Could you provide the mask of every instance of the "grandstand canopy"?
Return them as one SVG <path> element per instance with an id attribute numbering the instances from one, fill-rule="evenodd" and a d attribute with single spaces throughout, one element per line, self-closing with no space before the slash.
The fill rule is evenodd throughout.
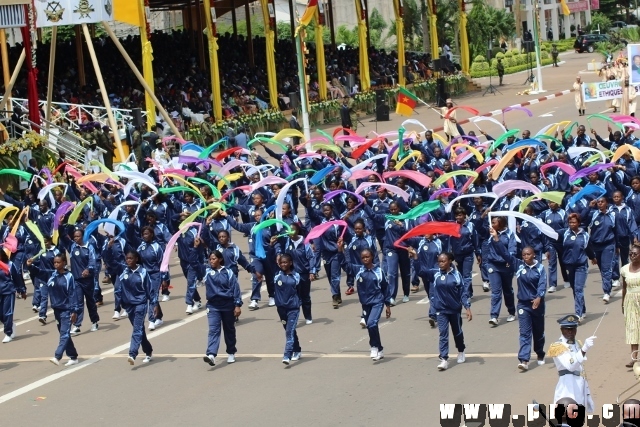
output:
<path id="1" fill-rule="evenodd" d="M 178 10 L 191 7 L 197 4 L 202 4 L 202 0 L 149 0 L 150 8 L 153 10 Z M 212 6 L 215 6 L 217 16 L 220 16 L 231 11 L 232 8 L 242 7 L 247 3 L 252 3 L 256 0 L 211 0 Z"/>

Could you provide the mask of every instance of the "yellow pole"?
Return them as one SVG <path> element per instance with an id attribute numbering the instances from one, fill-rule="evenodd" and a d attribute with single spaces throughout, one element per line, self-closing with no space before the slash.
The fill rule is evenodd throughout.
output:
<path id="1" fill-rule="evenodd" d="M 262 8 L 265 32 L 266 46 L 268 88 L 270 97 L 270 103 L 272 108 L 278 108 L 278 98 L 276 69 L 274 53 L 275 49 L 275 35 L 270 23 L 270 17 L 269 13 L 268 0 L 260 0 Z"/>
<path id="2" fill-rule="evenodd" d="M 23 49 L 17 63 L 9 82 L 6 87 L 4 95 L 0 103 L 0 110 L 4 110 L 12 91 L 14 85 L 17 80 L 18 76 L 26 57 L 26 53 L 23 47 Z M 12 109 L 10 103 L 8 109 Z"/>
<path id="3" fill-rule="evenodd" d="M 396 18 L 396 31 L 397 43 L 398 65 L 398 85 L 405 87 L 405 68 L 406 62 L 405 57 L 404 34 L 403 13 L 401 5 L 399 0 L 394 0 L 394 10 Z"/>
<path id="4" fill-rule="evenodd" d="M 125 162 L 126 159 L 120 138 L 116 121 L 112 111 L 109 98 L 105 86 L 104 81 L 95 52 L 91 37 L 86 23 L 82 23 L 82 29 L 84 34 L 88 49 L 91 58 L 103 101 L 106 109 L 109 123 L 113 132 L 116 147 L 118 151 L 121 162 Z"/>
<path id="5" fill-rule="evenodd" d="M 141 43 L 142 45 L 142 61 L 144 78 L 148 86 L 154 90 L 153 63 L 153 49 L 147 34 L 147 22 L 145 4 L 145 0 L 136 0 L 139 2 L 138 13 Z M 145 91 L 145 104 L 147 115 L 147 130 L 150 132 L 156 123 L 155 105 L 148 91 Z"/>
<path id="6" fill-rule="evenodd" d="M 211 0 L 204 0 L 205 17 L 207 28 L 208 46 L 210 63 L 210 67 L 212 91 L 212 98 L 214 121 L 223 120 L 221 101 L 221 86 L 219 70 L 217 36 L 214 22 L 215 12 L 215 8 L 211 6 Z"/>
<path id="7" fill-rule="evenodd" d="M 45 128 L 48 130 L 50 126 L 49 125 L 51 121 L 51 107 L 53 92 L 54 75 L 55 63 L 56 52 L 57 36 L 57 26 L 53 26 L 51 30 L 52 30 L 50 43 L 50 56 L 49 60 L 48 81 L 45 117 L 47 121 Z"/>
<path id="8" fill-rule="evenodd" d="M 319 96 L 320 100 L 327 100 L 327 85 L 326 68 L 324 51 L 323 30 L 323 26 L 321 22 L 321 17 L 318 8 L 315 15 L 317 24 L 315 30 L 316 56 L 318 75 Z"/>
<path id="9" fill-rule="evenodd" d="M 461 54 L 460 62 L 462 73 L 468 75 L 470 70 L 469 45 L 467 33 L 467 17 L 466 13 L 464 0 L 459 0 L 459 8 L 460 18 L 459 22 L 460 40 L 460 56 Z"/>
<path id="10" fill-rule="evenodd" d="M 437 30 L 437 20 L 435 0 L 429 0 L 429 10 L 430 30 L 431 52 L 432 56 L 432 60 L 439 59 L 439 48 Z"/>
<path id="11" fill-rule="evenodd" d="M 363 12 L 362 6 L 360 2 L 362 0 L 355 0 L 358 23 L 359 52 L 360 76 L 361 91 L 368 91 L 370 88 L 370 84 L 369 63 L 367 45 L 367 30 L 366 21 Z"/>
<path id="12" fill-rule="evenodd" d="M 4 28 L 0 30 L 0 52 L 2 60 L 3 68 L 3 76 L 4 84 L 5 88 L 8 87 L 10 79 L 10 68 L 8 52 L 6 36 L 6 31 Z"/>

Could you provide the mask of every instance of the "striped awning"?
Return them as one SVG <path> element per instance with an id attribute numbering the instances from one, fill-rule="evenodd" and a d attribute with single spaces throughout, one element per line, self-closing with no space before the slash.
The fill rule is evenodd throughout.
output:
<path id="1" fill-rule="evenodd" d="M 4 5 L 2 4 L 12 0 L 0 0 L 0 28 L 9 28 L 22 27 L 26 26 L 26 20 L 25 15 L 24 6 L 20 4 L 15 4 L 17 0 L 13 0 L 14 4 L 10 5 Z"/>

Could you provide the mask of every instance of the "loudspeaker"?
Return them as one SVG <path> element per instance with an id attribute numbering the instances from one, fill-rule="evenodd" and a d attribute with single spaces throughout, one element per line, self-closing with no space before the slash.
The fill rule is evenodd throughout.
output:
<path id="1" fill-rule="evenodd" d="M 438 78 L 437 80 L 436 93 L 436 98 L 437 106 L 439 107 L 443 107 L 447 104 L 445 102 L 448 97 L 448 95 L 445 91 L 445 79 L 443 78 Z"/>
<path id="2" fill-rule="evenodd" d="M 295 109 L 299 108 L 300 102 L 299 92 L 292 92 L 290 94 L 289 92 L 290 104 L 291 109 L 295 110 Z"/>
<path id="3" fill-rule="evenodd" d="M 133 119 L 133 123 L 134 127 L 136 127 L 140 130 L 142 130 L 143 126 L 142 112 L 141 108 L 134 108 L 132 109 Z"/>
<path id="4" fill-rule="evenodd" d="M 351 74 L 348 74 L 347 77 L 347 86 L 349 90 L 353 89 L 353 88 L 355 85 L 356 84 L 355 75 Z"/>
<path id="5" fill-rule="evenodd" d="M 523 46 L 526 53 L 532 53 L 534 50 L 534 42 L 532 41 L 523 41 Z"/>
<path id="6" fill-rule="evenodd" d="M 380 90 L 376 90 L 376 108 L 377 108 L 386 104 L 386 95 L 385 90 L 379 89 Z"/>
<path id="7" fill-rule="evenodd" d="M 438 72 L 441 71 L 442 65 L 441 60 L 439 59 L 434 59 L 433 62 L 434 71 Z"/>
<path id="8" fill-rule="evenodd" d="M 385 105 L 379 105 L 376 109 L 376 121 L 380 122 L 381 121 L 390 121 L 390 111 L 389 106 Z"/>

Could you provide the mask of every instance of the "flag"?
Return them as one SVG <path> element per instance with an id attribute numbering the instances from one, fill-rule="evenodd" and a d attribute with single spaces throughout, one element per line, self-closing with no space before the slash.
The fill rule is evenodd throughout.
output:
<path id="1" fill-rule="evenodd" d="M 572 13 L 571 12 L 566 2 L 566 0 L 560 0 L 562 12 L 564 16 L 568 16 Z"/>
<path id="2" fill-rule="evenodd" d="M 113 8 L 115 12 L 115 20 L 121 22 L 140 27 L 139 2 L 138 0 L 114 0 L 113 4 Z"/>
<path id="3" fill-rule="evenodd" d="M 396 113 L 402 115 L 406 116 L 410 116 L 415 108 L 417 104 L 418 98 L 412 93 L 404 88 L 400 87 L 399 89 L 397 102 Z"/>
<path id="4" fill-rule="evenodd" d="M 309 0 L 309 2 L 306 9 L 304 13 L 300 19 L 300 26 L 307 26 L 310 24 L 314 17 L 318 6 L 318 0 Z"/>

